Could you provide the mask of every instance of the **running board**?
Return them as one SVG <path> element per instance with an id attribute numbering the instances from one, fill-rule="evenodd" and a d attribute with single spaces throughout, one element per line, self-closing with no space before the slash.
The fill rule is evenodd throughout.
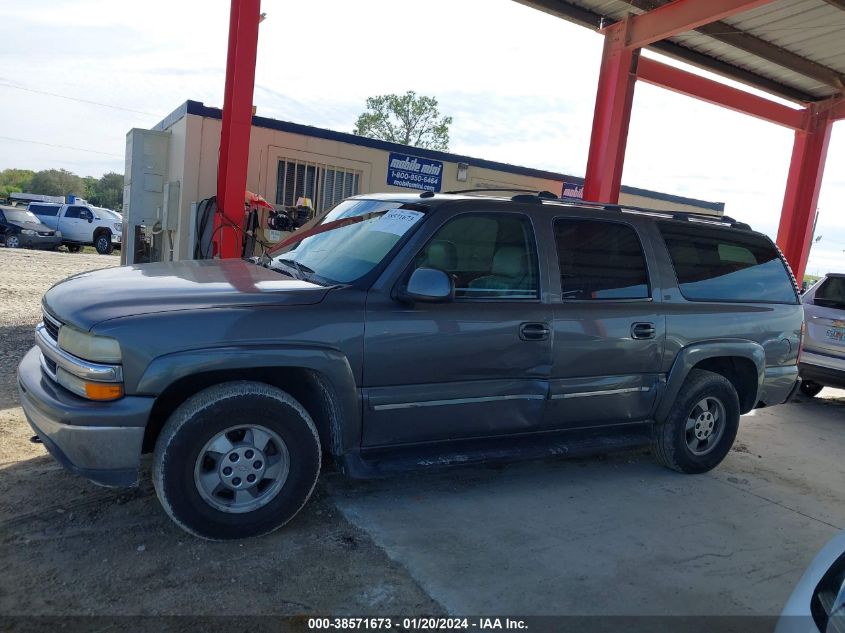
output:
<path id="1" fill-rule="evenodd" d="M 393 474 L 424 469 L 438 469 L 469 465 L 500 463 L 555 457 L 574 457 L 610 453 L 644 446 L 650 443 L 652 423 L 648 422 L 574 431 L 561 431 L 489 438 L 461 440 L 393 447 L 371 448 L 342 456 L 338 461 L 341 471 L 349 477 L 365 479 L 385 477 Z"/>

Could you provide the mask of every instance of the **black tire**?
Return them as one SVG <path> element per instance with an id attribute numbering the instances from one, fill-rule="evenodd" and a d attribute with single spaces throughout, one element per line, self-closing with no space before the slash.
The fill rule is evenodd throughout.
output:
<path id="1" fill-rule="evenodd" d="M 817 396 L 821 392 L 824 387 L 823 385 L 807 380 L 802 380 L 800 386 L 800 390 L 802 394 L 806 396 L 811 398 Z"/>
<path id="2" fill-rule="evenodd" d="M 228 540 L 263 535 L 281 527 L 294 517 L 310 497 L 319 475 L 322 455 L 317 430 L 307 411 L 292 397 L 280 389 L 258 382 L 236 381 L 212 386 L 189 398 L 171 415 L 161 432 L 154 449 L 152 478 L 157 495 L 164 509 L 174 522 L 189 533 L 211 540 Z M 200 457 L 210 441 L 232 427 L 256 424 L 256 420 L 264 428 L 277 435 L 284 443 L 289 466 L 286 476 L 280 488 L 264 505 L 249 511 L 221 511 L 203 497 L 199 481 Z M 224 464 L 222 455 L 216 468 Z"/>
<path id="3" fill-rule="evenodd" d="M 111 235 L 109 231 L 104 231 L 97 234 L 94 239 L 94 247 L 98 254 L 105 255 L 109 255 L 114 251 L 114 247 L 111 241 Z"/>
<path id="4" fill-rule="evenodd" d="M 5 246 L 8 248 L 21 248 L 20 236 L 16 235 L 7 235 L 5 239 Z"/>
<path id="5" fill-rule="evenodd" d="M 694 369 L 689 374 L 678 395 L 666 420 L 656 425 L 654 430 L 653 449 L 657 461 L 668 468 L 681 472 L 693 474 L 706 472 L 717 466 L 728 453 L 736 437 L 740 415 L 738 395 L 732 384 L 725 377 L 712 372 Z M 705 400 L 714 404 L 721 403 L 722 407 L 719 436 L 713 428 L 713 446 L 706 446 L 706 454 L 696 454 L 690 446 L 690 438 L 695 436 L 697 426 L 687 430 L 688 420 L 703 416 L 704 412 L 697 404 Z"/>
<path id="6" fill-rule="evenodd" d="M 76 244 L 67 244 L 65 245 L 69 253 L 76 253 L 80 252 L 82 247 L 80 245 Z"/>

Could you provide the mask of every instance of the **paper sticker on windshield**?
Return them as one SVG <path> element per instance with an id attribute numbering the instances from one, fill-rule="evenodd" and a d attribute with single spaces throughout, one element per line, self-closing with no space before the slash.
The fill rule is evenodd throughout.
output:
<path id="1" fill-rule="evenodd" d="M 386 213 L 372 226 L 372 230 L 394 234 L 400 236 L 404 235 L 424 214 L 422 212 L 410 210 L 392 209 Z"/>

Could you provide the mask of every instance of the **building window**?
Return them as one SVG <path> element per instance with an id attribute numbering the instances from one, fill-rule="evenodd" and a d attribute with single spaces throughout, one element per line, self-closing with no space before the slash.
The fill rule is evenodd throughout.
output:
<path id="1" fill-rule="evenodd" d="M 359 193 L 361 174 L 362 172 L 324 164 L 292 160 L 280 160 L 278 166 L 276 196 L 276 204 L 294 206 L 299 198 L 309 198 L 318 214 L 331 208 L 344 199 Z"/>

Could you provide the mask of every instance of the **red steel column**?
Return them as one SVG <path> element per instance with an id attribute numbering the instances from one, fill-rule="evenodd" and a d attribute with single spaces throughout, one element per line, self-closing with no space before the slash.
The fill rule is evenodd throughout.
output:
<path id="1" fill-rule="evenodd" d="M 241 233 L 236 227 L 241 227 L 243 223 L 251 125 L 258 32 L 260 17 L 260 0 L 231 0 L 227 66 L 218 170 L 217 201 L 220 210 L 215 220 L 215 240 L 217 253 L 223 258 L 235 258 L 241 255 Z"/>
<path id="2" fill-rule="evenodd" d="M 608 27 L 605 32 L 605 39 L 599 77 L 589 153 L 588 157 L 583 198 L 587 200 L 614 203 L 618 202 L 636 77 L 636 64 L 639 57 L 639 49 L 625 48 L 629 20 L 624 20 Z"/>
<path id="3" fill-rule="evenodd" d="M 813 225 L 833 123 L 827 103 L 808 106 L 805 128 L 796 132 L 778 233 L 776 242 L 784 253 L 800 285 L 806 268 L 812 235 Z"/>

